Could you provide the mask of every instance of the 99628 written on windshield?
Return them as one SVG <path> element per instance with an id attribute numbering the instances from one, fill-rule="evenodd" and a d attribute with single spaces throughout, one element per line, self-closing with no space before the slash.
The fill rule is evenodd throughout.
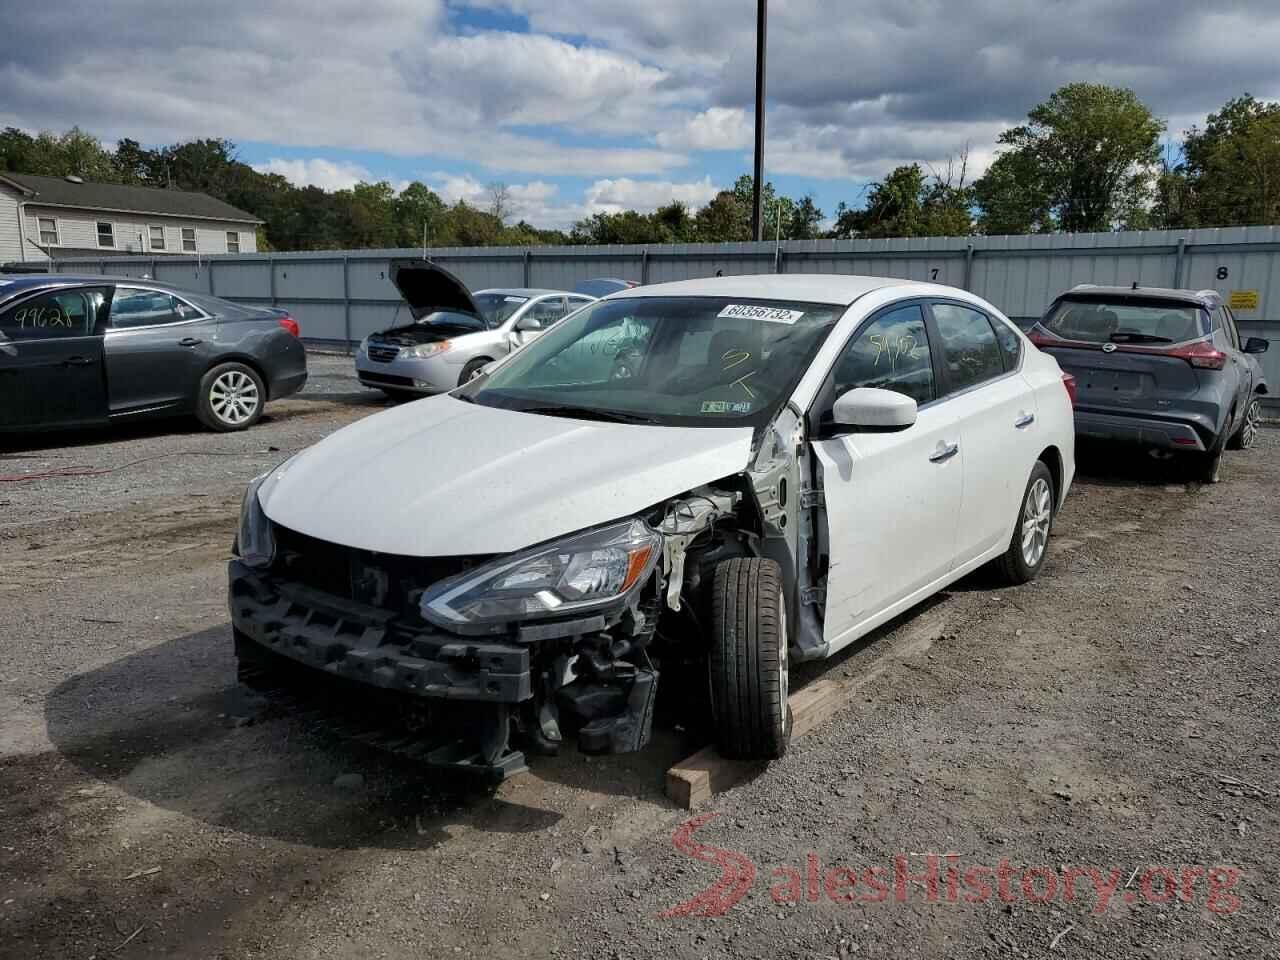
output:
<path id="1" fill-rule="evenodd" d="M 803 311 L 755 305 L 731 304 L 723 308 L 717 317 L 730 318 L 749 319 L 788 324 L 794 324 L 805 315 Z"/>

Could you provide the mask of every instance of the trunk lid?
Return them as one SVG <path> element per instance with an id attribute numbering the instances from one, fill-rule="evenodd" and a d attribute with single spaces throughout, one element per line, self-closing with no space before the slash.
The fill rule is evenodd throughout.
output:
<path id="1" fill-rule="evenodd" d="M 1110 350 L 1097 346 L 1048 344 L 1041 338 L 1036 338 L 1037 345 L 1056 359 L 1063 370 L 1076 378 L 1077 406 L 1082 409 L 1130 408 L 1155 408 L 1160 401 L 1187 399 L 1201 388 L 1196 370 L 1183 357 L 1166 355 L 1158 349 L 1117 344 Z"/>

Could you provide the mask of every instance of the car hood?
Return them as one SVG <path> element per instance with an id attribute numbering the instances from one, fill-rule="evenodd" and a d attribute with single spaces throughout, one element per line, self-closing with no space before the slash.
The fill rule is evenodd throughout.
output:
<path id="1" fill-rule="evenodd" d="M 297 455 L 270 475 L 258 492 L 264 512 L 273 522 L 318 539 L 371 551 L 422 557 L 507 553 L 642 511 L 669 497 L 744 469 L 748 465 L 753 431 L 749 428 L 693 428 L 601 423 L 496 409 L 444 395 L 407 404 L 352 424 Z"/>
<path id="2" fill-rule="evenodd" d="M 445 311 L 464 313 L 483 318 L 467 287 L 460 279 L 436 264 L 426 260 L 393 260 L 390 264 L 391 281 L 409 307 L 415 321 L 434 312 Z"/>

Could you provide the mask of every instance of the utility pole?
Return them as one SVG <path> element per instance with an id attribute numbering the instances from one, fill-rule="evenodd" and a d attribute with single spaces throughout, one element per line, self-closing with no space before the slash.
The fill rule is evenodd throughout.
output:
<path id="1" fill-rule="evenodd" d="M 766 42 L 767 26 L 767 0 L 757 0 L 757 34 L 755 104 L 755 136 L 752 227 L 753 239 L 759 241 L 763 239 L 763 219 L 762 196 L 764 169 L 765 97 Z"/>

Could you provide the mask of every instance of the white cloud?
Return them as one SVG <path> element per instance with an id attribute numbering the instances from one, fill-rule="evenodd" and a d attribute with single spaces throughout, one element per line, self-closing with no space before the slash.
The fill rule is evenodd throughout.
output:
<path id="1" fill-rule="evenodd" d="M 283 176 L 296 186 L 315 186 L 327 190 L 336 190 L 349 188 L 360 182 L 371 182 L 374 178 L 367 168 L 358 164 L 316 157 L 307 159 L 289 159 L 275 158 L 254 166 L 259 172 Z"/>
<path id="2" fill-rule="evenodd" d="M 715 196 L 721 188 L 714 185 L 708 176 L 697 182 L 677 183 L 666 181 L 634 180 L 627 178 L 597 180 L 585 190 L 585 204 L 590 212 L 618 212 L 631 209 L 647 212 L 675 201 L 680 201 L 692 207 L 702 206 Z"/>
<path id="3" fill-rule="evenodd" d="M 752 144 L 754 133 L 746 111 L 740 108 L 712 107 L 687 119 L 682 125 L 674 129 L 660 132 L 656 138 L 658 145 L 665 148 L 713 151 L 741 149 Z"/>

